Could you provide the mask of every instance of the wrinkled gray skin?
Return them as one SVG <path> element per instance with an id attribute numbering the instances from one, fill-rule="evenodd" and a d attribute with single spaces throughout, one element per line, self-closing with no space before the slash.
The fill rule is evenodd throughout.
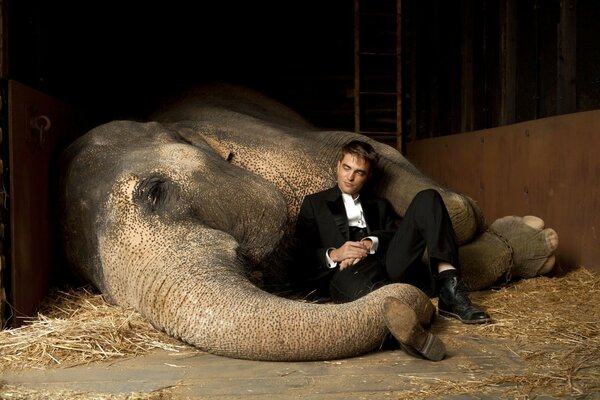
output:
<path id="1" fill-rule="evenodd" d="M 388 331 L 381 314 L 382 301 L 388 296 L 397 297 L 412 306 L 423 323 L 429 323 L 435 310 L 427 297 L 412 286 L 401 284 L 388 285 L 354 302 L 340 305 L 298 302 L 271 294 L 254 285 L 248 273 L 274 261 L 276 250 L 288 242 L 303 196 L 335 184 L 334 169 L 342 143 L 358 138 L 372 143 L 382 155 L 379 193 L 389 199 L 401 215 L 417 191 L 432 187 L 440 191 L 449 209 L 460 243 L 473 242 L 486 228 L 479 210 L 469 198 L 444 190 L 414 168 L 396 150 L 354 133 L 319 131 L 289 109 L 252 91 L 226 86 L 215 86 L 193 92 L 178 102 L 169 105 L 152 117 L 153 122 L 114 121 L 97 127 L 73 143 L 63 154 L 61 175 L 62 235 L 68 262 L 77 273 L 97 286 L 112 302 L 137 309 L 157 328 L 211 353 L 238 358 L 273 360 L 305 360 L 342 358 L 368 352 L 380 345 Z M 493 281 L 515 266 L 509 255 L 487 279 Z M 472 287 L 489 284 L 474 278 Z M 512 250 L 502 249 L 504 256 Z"/>

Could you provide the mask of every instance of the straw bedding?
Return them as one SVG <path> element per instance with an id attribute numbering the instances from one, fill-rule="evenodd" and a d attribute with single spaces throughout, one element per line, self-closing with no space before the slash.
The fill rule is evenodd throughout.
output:
<path id="1" fill-rule="evenodd" d="M 170 351 L 177 351 L 187 346 L 154 329 L 140 314 L 132 310 L 110 305 L 104 301 L 102 295 L 97 294 L 86 288 L 75 290 L 55 291 L 46 301 L 37 317 L 27 322 L 23 327 L 0 332 L 1 368 L 18 369 L 45 368 L 55 366 L 67 367 L 85 363 L 141 354 L 158 348 Z"/>
<path id="2" fill-rule="evenodd" d="M 597 307 L 600 302 L 600 273 L 583 268 L 578 268 L 562 276 L 534 278 L 520 281 L 496 290 L 472 293 L 471 299 L 489 311 L 495 320 L 493 324 L 474 326 L 453 322 L 442 332 L 434 330 L 451 348 L 453 339 L 449 335 L 477 335 L 494 339 L 510 339 L 507 344 L 508 349 L 526 363 L 526 373 L 515 375 L 507 371 L 497 371 L 477 382 L 435 382 L 414 393 L 432 396 L 451 393 L 485 393 L 487 389 L 502 387 L 507 398 L 531 399 L 541 395 L 575 398 L 600 398 L 600 312 Z"/>
<path id="3" fill-rule="evenodd" d="M 515 374 L 510 371 L 495 370 L 491 373 L 479 371 L 477 380 L 454 381 L 439 379 L 430 382 L 414 378 L 415 390 L 395 394 L 400 398 L 432 398 L 451 395 L 497 393 L 499 386 L 507 397 L 528 399 L 538 396 L 567 396 L 573 398 L 600 398 L 600 285 L 600 273 L 582 267 L 569 272 L 519 281 L 498 289 L 473 293 L 471 298 L 493 315 L 496 323 L 479 326 L 469 326 L 453 321 L 434 325 L 431 329 L 444 340 L 449 348 L 460 348 L 460 335 L 486 337 L 506 341 L 508 349 L 525 364 L 525 372 Z M 107 304 L 99 294 L 85 288 L 57 291 L 50 296 L 38 316 L 20 328 L 0 331 L 0 370 L 66 367 L 97 361 L 136 356 L 155 349 L 162 349 L 169 352 L 190 351 L 194 349 L 156 330 L 135 311 Z M 42 393 L 2 384 L 0 379 L 0 399 L 65 398 L 66 394 Z M 170 388 L 158 392 L 137 396 L 96 396 L 92 398 L 168 399 Z M 69 398 L 89 398 L 82 394 L 70 393 Z M 465 374 L 472 367 L 464 365 Z"/>

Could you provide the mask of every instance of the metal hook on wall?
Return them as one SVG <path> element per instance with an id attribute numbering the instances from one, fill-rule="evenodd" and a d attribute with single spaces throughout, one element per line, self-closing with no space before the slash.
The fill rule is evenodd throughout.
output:
<path id="1" fill-rule="evenodd" d="M 31 125 L 35 135 L 36 133 L 39 137 L 39 143 L 41 147 L 45 141 L 45 137 L 44 133 L 50 130 L 51 126 L 52 126 L 50 118 L 45 115 L 39 115 L 31 119 Z"/>

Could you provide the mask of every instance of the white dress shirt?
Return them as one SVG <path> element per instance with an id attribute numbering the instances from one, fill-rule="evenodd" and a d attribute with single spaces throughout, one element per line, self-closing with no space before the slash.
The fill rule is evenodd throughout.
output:
<path id="1" fill-rule="evenodd" d="M 360 195 L 353 199 L 350 194 L 342 193 L 342 197 L 347 215 L 349 226 L 361 228 L 367 228 L 366 220 L 365 220 L 362 207 L 360 201 Z M 370 254 L 374 254 L 377 250 L 379 242 L 377 236 L 368 236 L 360 240 L 370 239 L 372 242 L 372 246 L 370 250 Z M 339 264 L 330 258 L 329 253 L 332 248 L 326 250 L 326 257 L 329 268 L 334 268 Z"/>

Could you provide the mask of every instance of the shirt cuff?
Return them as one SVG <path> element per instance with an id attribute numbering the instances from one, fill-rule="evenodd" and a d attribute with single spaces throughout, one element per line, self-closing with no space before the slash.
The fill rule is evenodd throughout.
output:
<path id="1" fill-rule="evenodd" d="M 332 269 L 336 267 L 337 267 L 338 263 L 333 261 L 330 257 L 329 254 L 330 251 L 334 249 L 332 246 L 331 248 L 327 249 L 325 254 L 327 263 L 328 264 L 328 268 Z"/>
<path id="2" fill-rule="evenodd" d="M 370 249 L 369 254 L 375 254 L 378 248 L 379 242 L 378 237 L 374 236 L 368 236 L 364 238 L 361 240 L 369 239 L 372 241 L 372 245 Z"/>

